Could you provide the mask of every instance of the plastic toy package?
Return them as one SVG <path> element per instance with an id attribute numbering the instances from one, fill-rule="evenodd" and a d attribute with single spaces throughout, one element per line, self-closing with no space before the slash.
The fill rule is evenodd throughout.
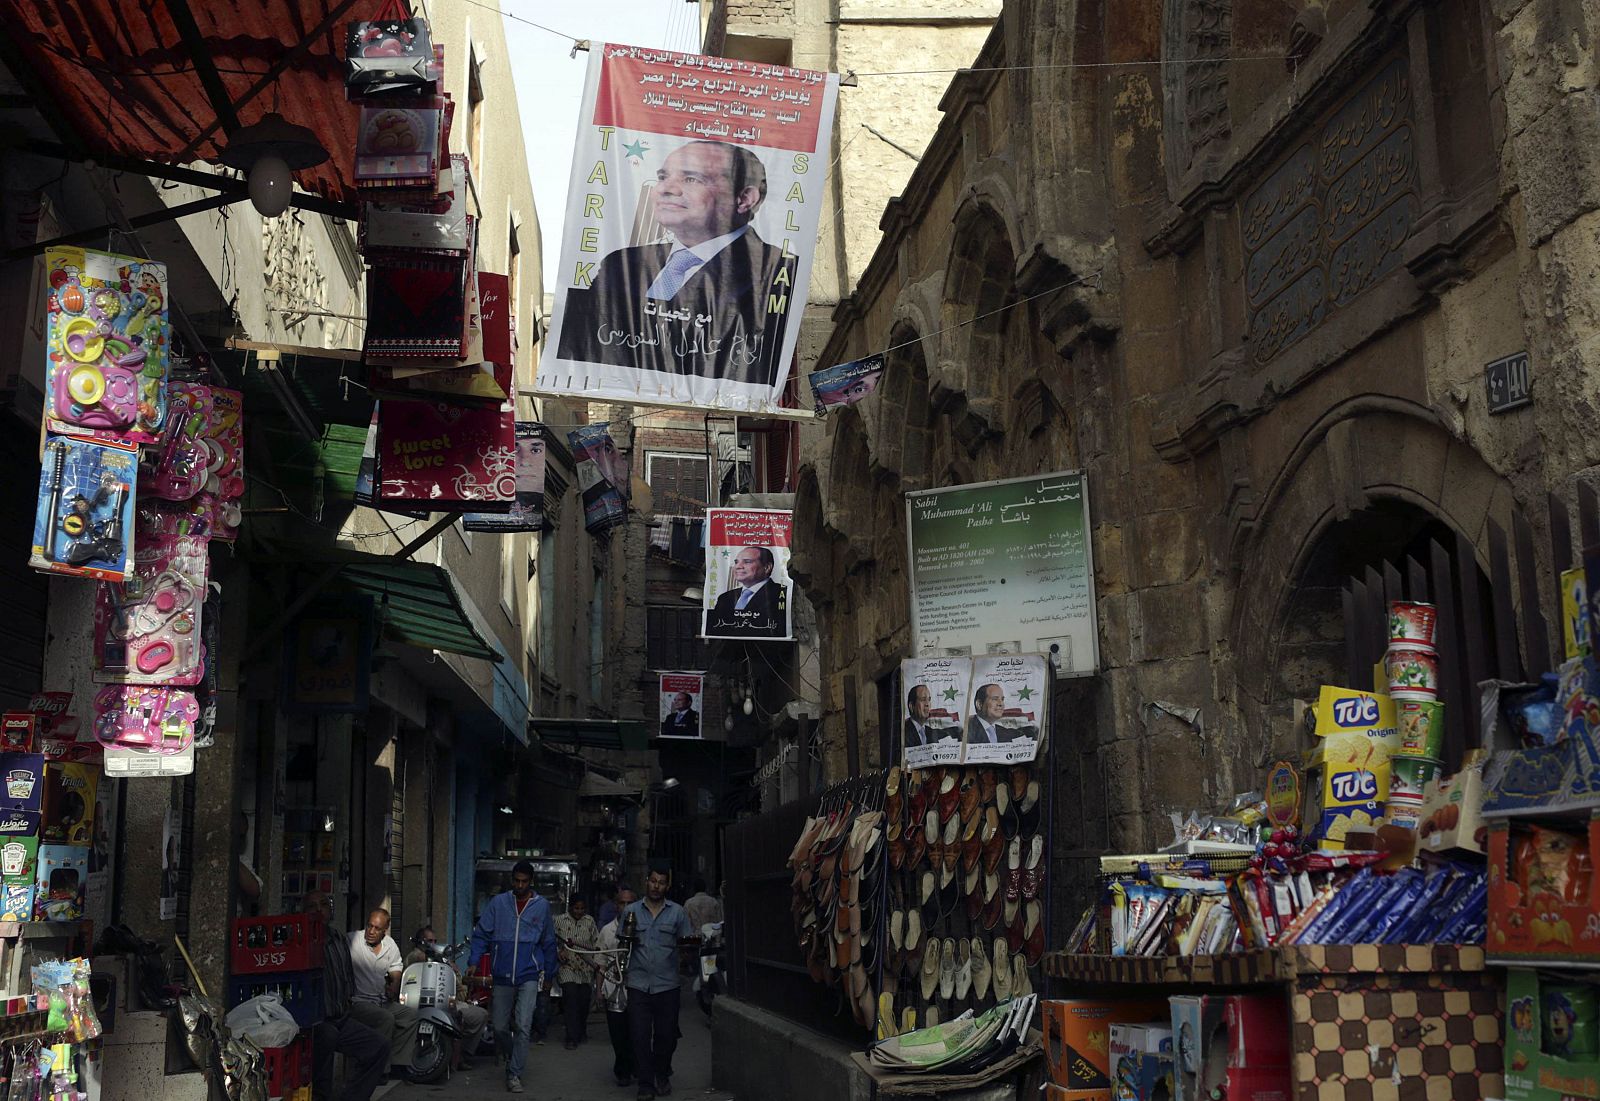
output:
<path id="1" fill-rule="evenodd" d="M 147 506 L 140 513 L 140 534 L 201 536 L 226 543 L 236 539 L 244 498 L 242 396 L 235 390 L 182 382 L 173 384 L 174 420 L 145 476 L 151 491 L 141 499 Z"/>
<path id="2" fill-rule="evenodd" d="M 96 694 L 94 729 L 99 742 L 107 748 L 135 749 L 150 753 L 173 754 L 184 752 L 193 746 L 194 725 L 201 712 L 194 693 L 180 689 L 147 685 L 109 685 Z"/>
<path id="3" fill-rule="evenodd" d="M 47 436 L 41 469 L 30 565 L 42 571 L 120 582 L 126 578 L 131 560 L 137 456 L 131 447 L 60 436 Z"/>
<path id="4" fill-rule="evenodd" d="M 147 445 L 157 442 L 164 424 L 170 338 L 166 265 L 149 260 L 76 248 L 52 248 L 46 254 L 49 276 L 46 387 L 46 425 L 50 432 Z"/>
<path id="5" fill-rule="evenodd" d="M 81 845 L 41 844 L 39 849 L 34 912 L 36 921 L 75 921 L 83 919 L 89 848 Z"/>
<path id="6" fill-rule="evenodd" d="M 97 682 L 157 685 L 194 685 L 205 674 L 201 627 L 209 564 L 206 540 L 200 537 L 164 535 L 148 539 L 142 532 L 132 576 L 125 583 L 103 583 L 96 595 L 94 673 Z"/>

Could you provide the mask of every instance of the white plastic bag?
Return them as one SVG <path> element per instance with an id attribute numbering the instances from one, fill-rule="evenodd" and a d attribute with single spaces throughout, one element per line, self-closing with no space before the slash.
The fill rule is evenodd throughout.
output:
<path id="1" fill-rule="evenodd" d="M 294 1041 L 301 1027 L 275 994 L 266 994 L 244 1001 L 227 1014 L 226 1023 L 233 1036 L 247 1038 L 261 1048 L 278 1048 L 287 1046 Z"/>

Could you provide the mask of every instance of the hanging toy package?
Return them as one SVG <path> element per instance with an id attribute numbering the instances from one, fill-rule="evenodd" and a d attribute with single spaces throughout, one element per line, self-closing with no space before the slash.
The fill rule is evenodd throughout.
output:
<path id="1" fill-rule="evenodd" d="M 117 581 L 126 579 L 131 559 L 137 457 L 133 448 L 59 436 L 46 437 L 29 565 L 41 571 Z"/>
<path id="2" fill-rule="evenodd" d="M 49 279 L 46 385 L 47 425 L 50 432 L 142 445 L 157 443 L 165 420 L 170 329 L 167 308 L 167 273 L 164 263 L 78 248 L 52 248 L 46 251 Z"/>
<path id="3" fill-rule="evenodd" d="M 125 584 L 104 583 L 97 594 L 95 621 L 94 677 L 96 681 L 154 685 L 194 685 L 203 677 L 202 612 L 206 591 L 208 567 L 207 543 L 204 538 L 166 535 L 147 540 L 142 534 L 132 576 Z"/>

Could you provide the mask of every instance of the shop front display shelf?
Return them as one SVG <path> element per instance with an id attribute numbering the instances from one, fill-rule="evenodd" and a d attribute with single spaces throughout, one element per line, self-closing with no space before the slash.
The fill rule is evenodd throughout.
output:
<path id="1" fill-rule="evenodd" d="M 1127 998 L 1253 986 L 1280 989 L 1291 1021 L 1292 1101 L 1470 1101 L 1505 1097 L 1501 1002 L 1504 977 L 1478 945 L 1363 945 L 1288 946 L 1212 957 L 1114 957 L 1050 953 L 1042 960 L 1051 987 L 1075 997 L 1083 988 L 1117 988 Z"/>

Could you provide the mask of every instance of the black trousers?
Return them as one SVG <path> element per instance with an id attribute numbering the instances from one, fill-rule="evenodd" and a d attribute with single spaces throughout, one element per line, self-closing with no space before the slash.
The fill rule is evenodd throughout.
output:
<path id="1" fill-rule="evenodd" d="M 575 1043 L 587 1040 L 587 1022 L 591 1004 L 592 986 L 587 983 L 562 983 L 562 998 L 565 1027 L 565 1038 L 567 1042 Z"/>
<path id="2" fill-rule="evenodd" d="M 315 1026 L 313 1034 L 313 1099 L 318 1101 L 369 1101 L 389 1063 L 390 1044 L 381 1034 L 347 1016 L 325 1020 Z M 344 1090 L 336 1095 L 333 1089 L 334 1058 L 336 1053 L 346 1056 L 346 1081 Z"/>
<path id="3" fill-rule="evenodd" d="M 614 1054 L 613 1074 L 620 1083 L 634 1076 L 635 1064 L 628 1012 L 606 1012 L 606 1019 Z"/>
<path id="4" fill-rule="evenodd" d="M 628 1015 L 637 1075 L 642 1086 L 667 1082 L 672 1074 L 672 1059 L 680 1033 L 678 1027 L 681 989 L 673 989 L 649 995 L 630 988 L 628 994 Z"/>

